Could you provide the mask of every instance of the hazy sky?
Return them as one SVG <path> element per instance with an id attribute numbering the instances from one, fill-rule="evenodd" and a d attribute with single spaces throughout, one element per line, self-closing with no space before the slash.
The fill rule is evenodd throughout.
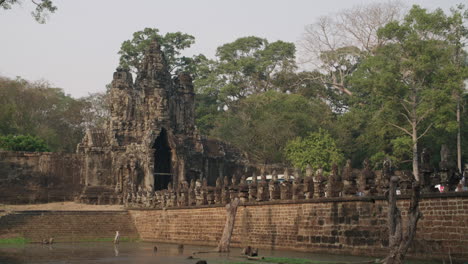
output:
<path id="1" fill-rule="evenodd" d="M 16 6 L 11 10 L 0 10 L 0 75 L 13 78 L 19 76 L 29 80 L 45 79 L 53 85 L 64 89 L 66 93 L 76 97 L 85 96 L 89 93 L 105 90 L 105 85 L 111 81 L 112 74 L 118 64 L 118 51 L 122 42 L 131 38 L 132 33 L 147 27 L 157 27 L 162 33 L 179 31 L 195 35 L 196 44 L 188 51 L 188 55 L 202 53 L 213 58 L 217 47 L 241 37 L 253 35 L 266 38 L 270 41 L 282 40 L 296 43 L 300 38 L 305 25 L 313 23 L 318 17 L 332 14 L 342 9 L 377 1 L 365 0 L 329 0 L 325 1 L 299 0 L 177 0 L 170 1 L 148 0 L 74 0 L 55 0 L 58 10 L 50 16 L 48 23 L 42 25 L 35 22 L 30 15 L 32 7 L 28 0 L 24 0 L 23 6 Z M 415 0 L 411 2 L 405 1 L 408 5 L 417 4 L 430 9 L 441 7 L 447 10 L 464 0 Z"/>

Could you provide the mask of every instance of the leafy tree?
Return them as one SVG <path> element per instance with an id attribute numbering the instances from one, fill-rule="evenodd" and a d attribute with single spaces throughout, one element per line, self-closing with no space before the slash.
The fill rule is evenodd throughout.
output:
<path id="1" fill-rule="evenodd" d="M 90 94 L 88 96 L 80 98 L 79 101 L 83 102 L 87 107 L 81 108 L 81 113 L 83 120 L 83 126 L 86 128 L 103 128 L 106 123 L 110 120 L 110 106 L 109 89 L 105 92 L 98 92 Z"/>
<path id="2" fill-rule="evenodd" d="M 36 82 L 32 83 L 22 79 L 12 80 L 0 77 L 0 135 L 17 134 L 28 134 L 42 138 L 53 151 L 67 151 L 71 152 L 75 150 L 77 144 L 81 139 L 83 135 L 83 121 L 82 110 L 88 107 L 86 103 L 64 94 L 62 89 L 57 88 L 53 88 L 46 82 Z"/>
<path id="3" fill-rule="evenodd" d="M 300 61 L 306 67 L 310 67 L 312 71 L 309 77 L 322 85 L 328 92 L 329 96 L 327 99 L 329 104 L 331 104 L 335 112 L 346 112 L 349 98 L 353 96 L 353 92 L 348 83 L 348 79 L 353 73 L 361 61 L 369 55 L 373 54 L 376 48 L 384 44 L 384 40 L 377 35 L 377 30 L 381 27 L 392 21 L 397 20 L 401 17 L 402 12 L 402 3 L 398 1 L 390 1 L 385 3 L 373 3 L 366 5 L 356 6 L 350 9 L 343 10 L 332 15 L 321 17 L 312 24 L 306 26 L 303 36 L 300 42 L 301 54 Z"/>
<path id="4" fill-rule="evenodd" d="M 13 151 L 17 151 L 40 152 L 44 152 L 51 151 L 47 145 L 44 140 L 40 139 L 40 138 L 29 135 L 10 135 L 12 134 L 4 136 L 0 136 L 0 149 L 4 150 Z"/>
<path id="5" fill-rule="evenodd" d="M 57 8 L 53 3 L 53 1 L 49 0 L 40 0 L 36 1 L 32 0 L 31 1 L 35 6 L 35 10 L 31 12 L 31 14 L 36 21 L 41 24 L 44 24 L 47 20 L 48 16 L 50 13 L 54 13 L 57 9 Z M 14 5 L 20 4 L 23 2 L 20 0 L 0 0 L 0 8 L 7 10 L 7 9 L 11 9 Z"/>
<path id="6" fill-rule="evenodd" d="M 221 113 L 218 87 L 222 86 L 222 81 L 216 73 L 216 68 L 217 66 L 216 61 L 209 59 L 201 54 L 197 56 L 194 56 L 193 61 L 189 70 L 192 74 L 194 79 L 194 86 L 196 95 L 195 106 L 195 122 L 202 134 L 208 135 L 214 127 L 216 119 Z"/>
<path id="7" fill-rule="evenodd" d="M 440 9 L 430 13 L 415 5 L 402 22 L 392 22 L 379 30 L 379 36 L 387 41 L 387 44 L 377 49 L 375 55 L 371 56 L 362 63 L 353 75 L 353 89 L 364 98 L 377 109 L 378 116 L 389 125 L 401 131 L 412 139 L 412 164 L 414 177 L 419 181 L 418 156 L 418 142 L 433 126 L 441 128 L 443 127 L 450 131 L 456 127 L 454 121 L 451 117 L 455 108 L 450 96 L 461 87 L 462 77 L 457 71 L 451 57 L 454 47 L 446 39 L 447 28 L 450 24 L 450 19 Z"/>
<path id="8" fill-rule="evenodd" d="M 119 53 L 120 57 L 120 66 L 124 68 L 129 69 L 134 72 L 138 72 L 138 70 L 142 61 L 144 52 L 146 50 L 153 39 L 157 39 L 164 53 L 171 72 L 178 70 L 183 70 L 188 67 L 192 60 L 181 55 L 180 51 L 190 47 L 191 45 L 195 43 L 195 38 L 191 35 L 179 32 L 167 33 L 164 35 L 159 34 L 159 29 L 155 28 L 145 28 L 144 30 L 133 33 L 133 37 L 131 40 L 127 40 L 122 43 Z"/>
<path id="9" fill-rule="evenodd" d="M 465 49 L 468 38 L 468 29 L 465 22 L 468 18 L 468 9 L 465 9 L 464 5 L 460 4 L 455 8 L 451 9 L 452 14 L 449 18 L 450 27 L 447 34 L 447 39 L 451 44 L 455 46 L 453 56 L 453 60 L 456 65 L 456 69 L 459 74 L 464 75 L 466 79 L 468 76 L 468 57 Z M 457 165 L 459 173 L 462 173 L 462 140 L 461 136 L 462 126 L 461 113 L 465 102 L 463 99 L 463 89 L 460 89 L 453 94 L 457 105 L 456 113 L 457 127 Z M 463 88 L 463 83 L 460 84 Z"/>
<path id="10" fill-rule="evenodd" d="M 288 142 L 285 149 L 286 157 L 294 166 L 302 169 L 303 171 L 309 165 L 316 170 L 321 168 L 330 173 L 332 164 L 340 164 L 344 160 L 344 156 L 338 148 L 335 141 L 329 133 L 323 129 L 319 129 L 318 132 L 310 133 L 304 138 L 298 137 Z"/>
<path id="11" fill-rule="evenodd" d="M 253 94 L 264 92 L 271 90 L 279 91 L 281 88 L 275 85 L 276 78 L 286 72 L 292 72 L 296 69 L 295 58 L 295 44 L 281 41 L 270 43 L 265 39 L 253 36 L 238 39 L 233 42 L 225 44 L 217 48 L 217 53 L 218 63 L 216 69 L 213 73 L 221 77 L 222 82 L 222 86 L 218 88 L 222 100 L 228 105 L 232 102 Z"/>
<path id="12" fill-rule="evenodd" d="M 289 139 L 299 136 L 305 136 L 308 132 L 316 130 L 320 127 L 326 127 L 331 124 L 332 114 L 327 105 L 317 100 L 309 100 L 299 95 L 291 94 L 286 94 L 273 91 L 269 91 L 264 93 L 253 95 L 241 100 L 231 108 L 221 114 L 212 133 L 212 135 L 217 137 L 236 146 L 248 154 L 249 158 L 257 162 L 267 164 L 282 162 L 284 157 L 284 148 Z"/>
<path id="13" fill-rule="evenodd" d="M 194 85 L 197 96 L 196 107 L 196 123 L 203 133 L 208 134 L 208 131 L 215 127 L 214 121 L 226 108 L 233 107 L 242 99 L 251 95 L 273 90 L 284 92 L 291 91 L 299 86 L 299 79 L 295 74 L 295 44 L 278 41 L 270 43 L 265 39 L 251 36 L 237 39 L 236 41 L 222 45 L 217 50 L 216 59 L 209 59 L 202 55 L 195 56 L 188 69 L 194 76 Z"/>

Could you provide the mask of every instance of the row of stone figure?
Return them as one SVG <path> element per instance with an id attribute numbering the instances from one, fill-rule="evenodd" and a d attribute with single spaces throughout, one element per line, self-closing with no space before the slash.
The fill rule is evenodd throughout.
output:
<path id="1" fill-rule="evenodd" d="M 259 182 L 254 174 L 248 182 L 245 175 L 239 179 L 233 176 L 230 182 L 226 176 L 223 181 L 218 177 L 215 186 L 208 186 L 206 179 L 200 180 L 193 180 L 189 183 L 184 181 L 176 188 L 169 184 L 168 189 L 154 192 L 141 190 L 137 192 L 124 195 L 124 203 L 129 207 L 144 207 L 153 208 L 176 207 L 216 204 L 225 204 L 237 197 L 243 202 L 256 202 L 280 200 L 294 200 L 311 199 L 323 197 L 337 197 L 366 196 L 383 195 L 388 188 L 390 176 L 394 174 L 391 170 L 385 167 L 379 173 L 375 173 L 368 164 L 364 164 L 364 169 L 360 170 L 352 169 L 348 163 L 339 175 L 337 166 L 333 166 L 331 173 L 328 177 L 324 177 L 321 169 L 314 173 L 310 165 L 306 170 L 306 176 L 302 175 L 300 170 L 296 169 L 291 177 L 287 168 L 279 181 L 278 174 L 274 171 L 271 176 L 271 180 L 267 180 L 267 175 L 261 174 Z M 400 173 L 399 187 L 401 194 L 408 194 L 411 190 L 412 177 L 411 173 Z M 431 184 L 432 188 L 426 190 L 436 191 L 433 187 L 438 181 Z"/>

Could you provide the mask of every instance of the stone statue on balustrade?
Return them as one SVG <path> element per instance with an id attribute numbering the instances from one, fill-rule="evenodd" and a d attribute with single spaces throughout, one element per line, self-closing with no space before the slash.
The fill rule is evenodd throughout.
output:
<path id="1" fill-rule="evenodd" d="M 228 204 L 230 202 L 229 185 L 229 181 L 227 176 L 224 176 L 223 180 L 223 184 L 221 196 L 222 200 L 222 204 Z"/>
<path id="2" fill-rule="evenodd" d="M 324 182 L 325 184 L 325 179 L 323 175 L 323 170 L 324 169 L 320 168 L 316 171 L 314 178 L 313 176 L 314 186 L 314 198 L 324 197 L 325 195 L 325 189 Z"/>
<path id="3" fill-rule="evenodd" d="M 145 207 L 148 208 L 152 207 L 154 198 L 154 193 L 152 191 L 148 190 L 146 190 L 146 195 L 147 199 L 146 200 Z"/>
<path id="4" fill-rule="evenodd" d="M 415 179 L 412 172 L 407 170 L 405 170 L 400 172 L 401 174 L 399 178 L 399 185 L 400 193 L 404 195 L 408 195 L 411 194 L 412 187 L 412 183 L 416 180 Z"/>
<path id="5" fill-rule="evenodd" d="M 302 173 L 300 169 L 299 168 L 295 168 L 294 177 L 294 179 L 292 183 L 292 200 L 300 200 L 304 199 L 303 185 L 302 181 L 303 181 Z"/>
<path id="6" fill-rule="evenodd" d="M 420 183 L 422 191 L 423 192 L 425 193 L 434 192 L 438 190 L 433 186 L 439 184 L 439 180 L 437 179 L 436 174 L 432 165 L 431 164 L 431 152 L 428 148 L 424 148 L 421 153 L 420 174 Z"/>
<path id="7" fill-rule="evenodd" d="M 153 208 L 163 208 L 163 199 L 162 195 L 163 196 L 161 191 L 157 191 L 155 192 L 154 193 L 154 199 Z"/>
<path id="8" fill-rule="evenodd" d="M 351 165 L 351 160 L 348 159 L 342 173 L 343 187 L 343 196 L 354 196 L 357 194 L 357 190 L 356 177 L 354 173 L 353 169 Z"/>
<path id="9" fill-rule="evenodd" d="M 284 172 L 284 179 L 282 183 L 281 181 L 280 188 L 280 196 L 281 200 L 291 200 L 292 198 L 292 188 L 291 179 L 289 174 L 289 170 L 286 168 Z"/>
<path id="10" fill-rule="evenodd" d="M 339 175 L 338 170 L 338 166 L 335 164 L 333 164 L 331 172 L 328 178 L 326 189 L 326 197 L 337 197 L 340 195 L 341 191 L 341 178 Z"/>
<path id="11" fill-rule="evenodd" d="M 313 174 L 313 170 L 311 166 L 309 165 L 307 165 L 306 170 L 306 175 L 304 179 L 304 190 L 303 188 L 305 199 L 312 199 L 314 194 L 314 189 Z"/>
<path id="12" fill-rule="evenodd" d="M 448 147 L 444 144 L 441 148 L 440 154 L 441 158 L 439 165 L 440 184 L 444 187 L 444 191 L 454 191 L 462 178 L 462 176 L 456 169 L 455 163 L 452 160 Z"/>
<path id="13" fill-rule="evenodd" d="M 266 176 L 264 172 L 262 172 L 260 181 L 257 185 L 257 201 L 268 201 L 269 199 L 268 184 L 266 178 Z"/>
<path id="14" fill-rule="evenodd" d="M 229 197 L 230 201 L 234 201 L 238 196 L 238 180 L 236 175 L 233 175 L 231 179 L 231 186 L 229 188 Z"/>
<path id="15" fill-rule="evenodd" d="M 169 183 L 166 191 L 168 195 L 166 196 L 168 197 L 167 202 L 167 207 L 176 207 L 177 205 L 177 194 L 175 189 L 173 188 L 172 183 Z"/>
<path id="16" fill-rule="evenodd" d="M 238 195 L 241 203 L 245 203 L 249 201 L 249 187 L 246 181 L 246 176 L 244 175 L 241 176 L 240 182 L 238 186 L 239 190 L 239 194 Z"/>
<path id="17" fill-rule="evenodd" d="M 367 158 L 363 162 L 363 169 L 360 171 L 357 182 L 358 189 L 358 193 L 363 196 L 371 196 L 376 194 L 377 192 L 375 180 L 375 174 L 371 167 L 370 162 Z"/>
<path id="18" fill-rule="evenodd" d="M 178 191 L 178 206 L 183 207 L 188 206 L 188 198 L 189 186 L 188 182 L 184 180 L 180 183 Z"/>
<path id="19" fill-rule="evenodd" d="M 269 190 L 269 194 L 270 200 L 279 200 L 280 198 L 280 188 L 278 179 L 278 175 L 275 169 L 272 173 L 272 177 L 269 183 L 269 187 L 268 185 Z"/>
<path id="20" fill-rule="evenodd" d="M 203 178 L 202 184 L 203 192 L 206 202 L 206 204 L 210 205 L 215 204 L 215 187 L 211 186 L 208 186 L 208 183 L 206 178 Z"/>
<path id="21" fill-rule="evenodd" d="M 195 193 L 196 184 L 194 179 L 191 179 L 188 192 L 188 200 L 189 206 L 193 206 L 196 205 L 196 191 Z"/>
<path id="22" fill-rule="evenodd" d="M 249 201 L 256 201 L 257 199 L 257 177 L 254 172 L 254 174 L 252 176 L 252 180 L 250 184 L 249 185 L 249 192 L 248 190 L 249 196 Z"/>
<path id="23" fill-rule="evenodd" d="M 195 191 L 196 201 L 196 205 L 201 205 L 205 204 L 205 203 L 202 191 L 202 184 L 199 178 L 195 182 Z"/>

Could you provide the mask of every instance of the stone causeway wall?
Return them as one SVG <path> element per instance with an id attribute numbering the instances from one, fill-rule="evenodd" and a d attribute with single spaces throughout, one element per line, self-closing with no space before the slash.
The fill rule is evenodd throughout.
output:
<path id="1" fill-rule="evenodd" d="M 132 238 L 138 238 L 137 230 L 128 212 L 126 211 L 20 211 L 10 212 L 0 211 L 0 238 L 11 238 L 22 237 L 34 242 L 40 242 L 44 239 L 54 238 L 54 242 L 73 242 L 98 241 L 103 239 L 112 240 L 117 230 L 120 232 L 121 237 Z"/>
<path id="2" fill-rule="evenodd" d="M 387 219 L 387 201 L 382 197 L 338 197 L 336 198 L 320 198 L 315 200 L 287 201 L 278 201 L 246 203 L 240 206 L 237 213 L 232 245 L 242 247 L 249 245 L 255 247 L 357 255 L 380 256 L 385 255 L 388 242 Z M 410 256 L 422 258 L 447 258 L 450 250 L 451 257 L 455 259 L 468 259 L 468 193 L 424 194 L 419 206 L 424 216 L 418 224 L 417 236 L 410 251 Z M 129 210 L 141 239 L 147 241 L 152 241 L 209 245 L 215 246 L 219 240 L 224 226 L 226 213 L 224 206 L 216 205 L 194 207 L 180 207 L 161 209 L 135 209 Z M 402 211 L 403 219 L 406 219 L 406 210 L 409 205 L 409 197 L 399 197 L 398 204 Z"/>
<path id="3" fill-rule="evenodd" d="M 79 155 L 67 153 L 16 152 L 9 151 L 0 151 L 0 203 L 14 204 L 37 203 L 71 200 L 78 196 L 82 189 L 80 168 L 82 161 Z"/>

